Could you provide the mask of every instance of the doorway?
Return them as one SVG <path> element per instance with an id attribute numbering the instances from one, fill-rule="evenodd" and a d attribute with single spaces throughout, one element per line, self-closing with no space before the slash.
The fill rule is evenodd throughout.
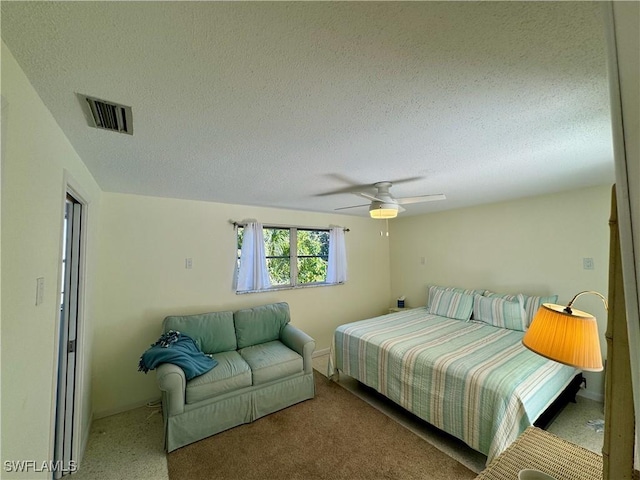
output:
<path id="1" fill-rule="evenodd" d="M 81 346 L 78 342 L 78 330 L 81 299 L 81 278 L 83 270 L 82 259 L 82 203 L 68 192 L 65 202 L 65 213 L 63 227 L 62 256 L 62 273 L 60 297 L 58 367 L 54 454 L 55 474 L 56 479 L 75 471 L 77 463 L 74 457 L 75 434 L 78 427 L 75 423 L 76 415 L 77 362 L 78 350 Z"/>

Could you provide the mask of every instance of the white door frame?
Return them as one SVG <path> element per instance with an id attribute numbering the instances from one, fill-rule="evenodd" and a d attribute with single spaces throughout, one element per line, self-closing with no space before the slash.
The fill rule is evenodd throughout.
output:
<path id="1" fill-rule="evenodd" d="M 74 430 L 71 448 L 71 461 L 79 465 L 87 440 L 82 423 L 85 406 L 83 400 L 83 393 L 85 389 L 85 369 L 87 337 L 85 333 L 86 265 L 87 236 L 90 205 L 90 198 L 70 173 L 65 169 L 63 173 L 60 225 L 60 246 L 59 251 L 57 292 L 62 292 L 62 248 L 67 193 L 81 204 L 81 211 L 80 222 L 82 226 L 80 236 L 79 275 L 78 282 L 77 327 L 76 337 L 77 341 L 75 382 L 73 422 Z M 55 443 L 57 415 L 56 410 L 58 400 L 57 395 L 60 346 L 60 308 L 57 304 L 55 319 L 54 349 L 52 380 L 51 424 L 50 433 L 50 456 L 52 460 L 56 459 Z"/>
<path id="2" fill-rule="evenodd" d="M 632 78 L 620 78 L 627 72 L 634 71 L 638 64 L 637 52 L 629 50 L 620 51 L 617 42 L 622 39 L 637 46 L 637 40 L 633 41 L 634 25 L 627 24 L 623 25 L 616 24 L 616 20 L 623 20 L 624 15 L 630 15 L 626 20 L 634 19 L 635 2 L 604 2 L 603 9 L 605 34 L 608 51 L 607 55 L 612 123 L 612 129 L 616 184 L 616 194 L 624 289 L 628 330 L 636 429 L 636 462 L 640 446 L 640 265 L 636 264 L 640 252 L 634 249 L 640 249 L 639 239 L 634 237 L 634 228 L 637 234 L 637 225 L 632 224 L 638 220 L 638 206 L 633 204 L 632 198 L 638 198 L 638 184 L 630 181 L 629 174 L 637 174 L 638 156 L 639 152 L 633 149 L 638 143 L 637 137 L 629 138 L 637 134 L 629 125 L 638 124 L 637 91 L 633 92 Z M 622 91 L 623 80 L 629 82 L 627 91 Z M 626 67 L 626 71 L 621 68 L 620 59 Z M 625 120 L 629 124 L 625 130 Z M 623 44 L 623 48 L 629 47 Z"/>

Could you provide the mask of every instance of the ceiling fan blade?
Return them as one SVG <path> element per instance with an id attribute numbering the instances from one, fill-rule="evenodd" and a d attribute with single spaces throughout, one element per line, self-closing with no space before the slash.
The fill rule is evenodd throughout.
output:
<path id="1" fill-rule="evenodd" d="M 356 185 L 352 186 L 349 186 L 322 193 L 314 194 L 318 197 L 330 196 L 340 194 L 348 194 L 352 193 L 354 194 L 358 194 L 357 192 L 363 188 L 368 187 L 365 185 Z"/>
<path id="2" fill-rule="evenodd" d="M 399 205 L 398 206 L 398 212 L 401 213 L 406 211 L 406 209 Z"/>
<path id="3" fill-rule="evenodd" d="M 357 186 L 347 187 L 342 188 L 322 193 L 315 194 L 315 196 L 320 197 L 335 195 L 340 194 L 356 193 L 358 190 L 362 188 L 362 186 L 358 185 Z"/>
<path id="4" fill-rule="evenodd" d="M 375 201 L 383 202 L 385 201 L 381 199 L 369 194 L 361 192 L 355 192 L 356 195 L 366 198 L 370 200 Z"/>
<path id="5" fill-rule="evenodd" d="M 407 183 L 424 179 L 426 177 L 422 176 L 418 176 L 414 177 L 411 177 L 388 181 L 394 185 L 398 184 Z"/>
<path id="6" fill-rule="evenodd" d="M 342 184 L 343 186 L 327 192 L 315 194 L 315 196 L 321 197 L 339 194 L 352 193 L 356 193 L 360 190 L 371 187 L 371 185 L 365 184 L 364 185 L 344 175 L 337 173 L 325 174 L 324 177 L 334 183 Z"/>
<path id="7" fill-rule="evenodd" d="M 395 199 L 399 205 L 403 205 L 423 202 L 445 200 L 446 196 L 443 194 L 434 194 L 432 195 L 426 195 L 410 197 L 397 198 Z"/>
<path id="8" fill-rule="evenodd" d="M 368 207 L 371 205 L 369 204 L 362 204 L 364 205 L 359 205 L 344 207 L 342 207 L 334 209 L 335 210 L 343 210 L 347 209 L 364 207 Z"/>

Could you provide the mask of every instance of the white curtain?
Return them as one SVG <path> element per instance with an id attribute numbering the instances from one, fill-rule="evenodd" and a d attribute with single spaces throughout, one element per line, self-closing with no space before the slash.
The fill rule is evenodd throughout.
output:
<path id="1" fill-rule="evenodd" d="M 347 281 L 347 265 L 344 228 L 340 227 L 334 227 L 330 229 L 327 281 L 329 283 L 341 283 Z"/>
<path id="2" fill-rule="evenodd" d="M 245 225 L 241 253 L 237 284 L 237 291 L 249 291 L 266 289 L 271 286 L 266 263 L 263 229 L 262 224 L 256 222 L 252 222 Z"/>

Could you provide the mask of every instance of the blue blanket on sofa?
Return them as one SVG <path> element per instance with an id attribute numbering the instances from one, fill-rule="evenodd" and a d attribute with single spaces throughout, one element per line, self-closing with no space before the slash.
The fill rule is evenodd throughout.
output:
<path id="1" fill-rule="evenodd" d="M 140 358 L 138 370 L 146 373 L 163 363 L 172 363 L 182 368 L 185 374 L 186 379 L 189 380 L 197 376 L 204 374 L 216 366 L 218 362 L 214 359 L 200 351 L 195 342 L 192 338 L 179 332 L 172 331 L 163 334 L 156 343 L 152 344 L 150 348 L 145 351 Z"/>

